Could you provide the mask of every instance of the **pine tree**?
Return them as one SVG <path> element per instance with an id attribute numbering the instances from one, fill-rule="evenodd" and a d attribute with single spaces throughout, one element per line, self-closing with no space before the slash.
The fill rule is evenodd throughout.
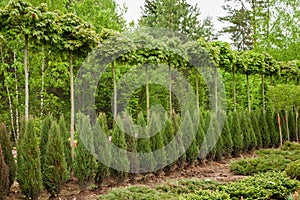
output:
<path id="1" fill-rule="evenodd" d="M 20 186 L 21 191 L 26 198 L 37 199 L 42 191 L 42 179 L 40 159 L 40 153 L 38 150 L 38 145 L 35 132 L 34 123 L 33 119 L 29 119 L 24 125 L 24 132 L 20 132 L 20 137 L 18 141 L 17 150 L 18 151 L 17 158 L 17 180 Z"/>
<path id="2" fill-rule="evenodd" d="M 139 162 L 140 170 L 143 173 L 151 171 L 154 169 L 155 169 L 156 165 L 157 164 L 152 152 L 151 143 L 149 136 L 148 131 L 146 128 L 146 123 L 142 113 L 141 112 L 138 116 L 137 123 L 140 127 L 144 127 L 140 129 L 140 134 L 144 136 L 144 138 L 140 138 L 138 141 Z M 142 154 L 145 153 L 146 155 Z"/>
<path id="3" fill-rule="evenodd" d="M 9 168 L 6 164 L 5 162 L 4 155 L 3 153 L 1 143 L 0 145 L 0 200 L 4 200 L 5 196 L 7 196 L 9 193 L 10 186 L 9 175 Z"/>
<path id="4" fill-rule="evenodd" d="M 6 128 L 5 124 L 1 122 L 0 127 L 0 144 L 2 147 L 4 158 L 6 164 L 9 169 L 9 187 L 13 184 L 16 174 L 16 166 L 15 161 L 12 154 L 12 144 L 10 139 L 10 135 Z"/>
<path id="5" fill-rule="evenodd" d="M 93 128 L 94 135 L 95 149 L 95 153 L 98 159 L 97 166 L 97 170 L 95 178 L 95 181 L 98 186 L 101 186 L 104 179 L 106 177 L 109 175 L 111 159 L 112 159 L 111 150 L 109 142 L 107 137 L 109 136 L 106 115 L 103 113 L 101 113 L 98 118 L 98 121 Z M 102 162 L 102 159 L 105 160 L 105 163 Z"/>
<path id="6" fill-rule="evenodd" d="M 94 180 L 96 174 L 97 166 L 96 160 L 94 156 L 95 151 L 94 146 L 93 131 L 92 131 L 89 117 L 85 116 L 82 113 L 79 117 L 78 130 L 78 134 L 80 135 L 80 139 L 78 141 L 74 165 L 74 173 L 78 180 L 79 185 L 83 189 L 90 185 Z"/>
<path id="7" fill-rule="evenodd" d="M 70 143 L 69 136 L 70 135 L 67 129 L 64 116 L 62 115 L 61 114 L 60 118 L 58 126 L 59 126 L 60 130 L 60 134 L 62 138 L 63 141 L 64 153 L 67 166 L 67 168 L 69 175 L 68 177 L 70 177 L 70 172 L 72 171 L 73 167 L 71 151 L 71 147 Z"/>
<path id="8" fill-rule="evenodd" d="M 111 172 L 113 176 L 117 178 L 118 182 L 123 182 L 128 173 L 130 169 L 130 163 L 128 159 L 127 154 L 124 150 L 127 150 L 127 146 L 124 132 L 116 125 L 118 124 L 114 124 L 112 134 L 112 143 L 118 148 L 114 150 L 112 149 L 112 164 L 113 169 L 111 169 Z"/>
<path id="9" fill-rule="evenodd" d="M 240 126 L 240 122 L 238 113 L 234 112 L 232 114 L 230 125 L 231 125 L 230 128 L 232 132 L 233 148 L 233 155 L 236 156 L 240 154 L 244 148 L 243 137 L 242 130 Z"/>
<path id="10" fill-rule="evenodd" d="M 54 121 L 51 126 L 50 130 L 49 131 L 49 137 L 46 148 L 44 163 L 44 167 L 42 176 L 43 178 L 43 184 L 45 188 L 51 195 L 53 197 L 57 196 L 60 192 L 67 179 L 69 175 L 67 169 L 67 165 L 65 157 L 64 145 L 63 140 L 60 133 L 60 129 L 56 122 Z"/>

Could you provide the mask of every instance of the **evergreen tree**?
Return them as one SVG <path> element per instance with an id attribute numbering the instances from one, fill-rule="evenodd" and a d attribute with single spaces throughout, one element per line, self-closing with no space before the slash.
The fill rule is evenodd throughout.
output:
<path id="1" fill-rule="evenodd" d="M 289 126 L 290 136 L 291 141 L 296 141 L 296 119 L 295 112 L 293 110 L 289 110 L 288 113 Z"/>
<path id="2" fill-rule="evenodd" d="M 255 112 L 251 112 L 250 116 L 252 124 L 253 130 L 254 131 L 257 143 L 257 148 L 262 148 L 263 144 L 262 140 L 261 131 L 258 119 L 259 115 L 259 113 Z"/>
<path id="3" fill-rule="evenodd" d="M 163 136 L 164 146 L 166 146 L 166 162 L 169 164 L 164 169 L 165 172 L 168 173 L 170 172 L 175 163 L 174 158 L 177 158 L 178 152 L 176 144 L 176 142 L 171 143 L 173 140 L 175 136 L 174 129 L 171 119 L 170 119 L 167 114 L 165 118 L 166 119 L 165 128 L 164 126 L 163 132 Z"/>
<path id="4" fill-rule="evenodd" d="M 267 121 L 267 117 L 265 113 L 261 112 L 260 115 L 260 123 L 262 136 L 263 146 L 265 148 L 267 148 L 271 146 L 270 136 L 270 132 L 269 127 Z"/>
<path id="5" fill-rule="evenodd" d="M 5 162 L 4 155 L 3 153 L 1 143 L 0 145 L 0 200 L 4 200 L 5 196 L 7 196 L 9 193 L 10 186 L 9 175 L 9 168 L 6 164 Z"/>
<path id="6" fill-rule="evenodd" d="M 196 132 L 194 129 L 194 125 L 191 118 L 190 113 L 187 112 L 185 116 L 185 121 L 183 122 L 183 126 L 181 126 L 182 130 L 182 134 L 186 140 L 191 140 L 192 142 L 186 151 L 186 158 L 188 163 L 191 164 L 195 161 L 196 161 L 200 151 L 199 150 L 196 139 L 196 135 L 192 135 Z M 188 141 L 183 140 L 185 146 L 186 146 Z"/>
<path id="7" fill-rule="evenodd" d="M 270 142 L 272 147 L 278 147 L 280 144 L 280 139 L 279 132 L 277 128 L 278 127 L 276 121 L 275 122 L 276 118 L 276 117 L 274 113 L 274 112 L 269 111 L 268 113 L 267 111 L 267 122 L 269 127 L 270 135 Z"/>
<path id="8" fill-rule="evenodd" d="M 0 144 L 2 147 L 3 154 L 4 158 L 4 160 L 9 170 L 9 187 L 12 185 L 15 179 L 16 173 L 16 166 L 15 161 L 12 154 L 12 144 L 10 139 L 10 135 L 6 128 L 5 124 L 1 122 L 0 127 Z"/>
<path id="9" fill-rule="evenodd" d="M 69 175 L 67 170 L 67 166 L 65 156 L 64 145 L 63 140 L 60 133 L 60 129 L 56 122 L 54 121 L 51 126 L 50 130 L 49 131 L 49 137 L 48 142 L 46 148 L 43 173 L 42 175 L 43 179 L 43 184 L 45 188 L 51 195 L 53 197 L 57 196 L 60 192 L 67 179 Z"/>
<path id="10" fill-rule="evenodd" d="M 257 148 L 257 139 L 252 125 L 251 120 L 251 114 L 249 113 L 245 113 L 246 115 L 246 121 L 248 130 L 250 137 L 250 143 L 249 150 L 253 150 Z"/>
<path id="11" fill-rule="evenodd" d="M 80 137 L 76 151 L 76 155 L 74 165 L 74 173 L 78 180 L 79 185 L 83 189 L 85 188 L 94 181 L 95 175 L 96 175 L 97 165 L 94 155 L 95 152 L 94 145 L 93 131 L 92 131 L 89 117 L 82 114 L 79 117 L 78 130 Z"/>
<path id="12" fill-rule="evenodd" d="M 141 127 L 139 135 L 140 134 L 144 136 L 144 138 L 140 138 L 138 141 L 138 144 L 139 160 L 140 171 L 143 172 L 148 172 L 154 169 L 157 164 L 152 152 L 151 142 L 149 136 L 148 131 L 146 128 L 146 123 L 142 113 L 139 113 L 137 121 L 137 124 Z M 148 154 L 147 159 L 143 154 L 143 153 L 147 153 Z"/>
<path id="13" fill-rule="evenodd" d="M 17 150 L 18 151 L 17 158 L 17 180 L 20 186 L 21 191 L 26 198 L 37 199 L 42 191 L 42 178 L 40 160 L 40 153 L 38 150 L 38 145 L 35 132 L 34 123 L 33 119 L 29 119 L 24 126 L 24 132 L 20 132 L 20 137 L 18 141 Z"/>
<path id="14" fill-rule="evenodd" d="M 111 169 L 111 172 L 114 177 L 116 177 L 119 182 L 125 181 L 124 180 L 127 175 L 128 170 L 129 172 L 130 167 L 130 163 L 127 156 L 126 152 L 121 151 L 123 150 L 127 150 L 127 146 L 124 132 L 116 125 L 118 124 L 114 124 L 112 134 L 112 143 L 118 147 L 118 149 L 116 149 L 114 153 L 112 150 L 112 156 L 113 154 L 112 161 L 112 166 L 113 166 L 118 169 L 123 169 L 121 170 Z"/>
<path id="15" fill-rule="evenodd" d="M 230 114 L 232 115 L 230 125 L 231 125 L 230 130 L 232 131 L 233 149 L 233 155 L 236 156 L 240 154 L 244 148 L 243 137 L 243 135 L 242 130 L 240 126 L 240 122 L 238 113 L 234 112 Z"/>
<path id="16" fill-rule="evenodd" d="M 243 142 L 244 146 L 243 150 L 246 151 L 247 151 L 251 149 L 251 139 L 250 132 L 249 128 L 247 124 L 247 119 L 246 119 L 247 117 L 245 113 L 246 112 L 240 112 L 239 115 L 240 122 L 240 126 L 242 131 L 243 137 Z"/>
<path id="17" fill-rule="evenodd" d="M 71 147 L 69 137 L 70 134 L 69 133 L 67 130 L 67 129 L 64 116 L 62 115 L 61 114 L 60 118 L 58 126 L 59 126 L 60 132 L 61 137 L 63 142 L 64 153 L 67 166 L 67 168 L 69 175 L 67 176 L 70 176 L 70 172 L 72 171 L 73 167 L 71 152 Z"/>
<path id="18" fill-rule="evenodd" d="M 41 154 L 41 168 L 43 172 L 44 166 L 44 162 L 46 155 L 46 148 L 48 140 L 49 130 L 50 130 L 53 119 L 52 120 L 52 115 L 48 114 L 42 122 L 41 128 L 40 143 L 39 145 Z"/>
<path id="19" fill-rule="evenodd" d="M 205 157 L 204 153 L 205 155 L 207 151 L 206 140 L 206 136 L 204 131 L 205 127 L 204 117 L 203 117 L 202 113 L 200 113 L 200 117 L 199 121 L 200 121 L 198 129 L 196 135 L 196 139 L 199 151 L 199 156 L 198 154 L 200 161 Z"/>
<path id="20" fill-rule="evenodd" d="M 233 143 L 232 139 L 231 132 L 229 125 L 229 121 L 228 117 L 227 117 L 224 123 L 224 127 L 222 131 L 222 135 L 221 135 L 223 140 L 224 156 L 230 156 L 233 150 Z"/>
<path id="21" fill-rule="evenodd" d="M 152 115 L 152 119 L 150 122 L 150 133 L 151 135 L 157 132 L 155 135 L 150 138 L 152 146 L 151 144 L 152 153 L 153 152 L 157 151 L 155 150 L 160 150 L 159 153 L 154 154 L 154 155 L 156 162 L 156 169 L 162 169 L 166 164 L 166 153 L 164 149 L 164 142 L 161 129 L 159 122 L 160 121 L 162 121 L 159 115 L 154 114 Z"/>
<path id="22" fill-rule="evenodd" d="M 95 178 L 95 181 L 98 186 L 102 186 L 101 185 L 105 177 L 109 176 L 110 165 L 112 157 L 111 152 L 110 146 L 108 142 L 109 142 L 107 137 L 109 136 L 106 115 L 103 113 L 101 113 L 98 118 L 98 121 L 93 128 L 94 135 L 95 149 L 95 155 L 96 153 L 98 159 L 97 166 L 97 170 Z M 102 163 L 100 159 L 105 159 L 107 164 Z"/>

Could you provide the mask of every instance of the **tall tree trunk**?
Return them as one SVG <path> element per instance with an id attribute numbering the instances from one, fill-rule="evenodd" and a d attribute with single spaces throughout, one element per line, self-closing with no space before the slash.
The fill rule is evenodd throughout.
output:
<path id="1" fill-rule="evenodd" d="M 281 115 L 277 112 L 278 127 L 279 129 L 280 143 L 280 148 L 283 144 L 282 129 L 281 126 L 282 126 L 280 116 Z"/>
<path id="2" fill-rule="evenodd" d="M 147 114 L 147 124 L 149 124 L 150 120 L 150 106 L 149 91 L 149 85 L 148 80 L 149 82 L 148 66 L 146 64 L 145 70 L 146 68 L 146 108 L 147 112 L 146 110 Z"/>
<path id="3" fill-rule="evenodd" d="M 248 99 L 248 111 L 250 114 L 251 110 L 251 105 L 250 90 L 249 80 L 249 76 L 250 75 L 246 74 L 247 84 Z"/>
<path id="4" fill-rule="evenodd" d="M 235 67 L 233 67 L 232 74 L 233 84 L 233 88 L 234 102 L 234 112 L 236 112 L 237 108 L 236 92 L 236 88 L 235 73 Z"/>
<path id="5" fill-rule="evenodd" d="M 74 147 L 74 132 L 75 126 L 74 128 L 75 120 L 75 115 L 74 98 L 74 91 L 73 74 L 73 53 L 70 49 L 69 53 L 70 65 L 70 92 L 71 110 L 70 128 L 70 134 L 71 138 L 70 142 L 71 148 L 72 159 L 72 163 L 74 163 L 74 158 L 75 154 Z"/>
<path id="6" fill-rule="evenodd" d="M 16 140 L 18 141 L 19 135 L 19 114 L 18 107 L 19 103 L 17 102 L 19 102 L 19 98 L 18 83 L 17 68 L 18 67 L 14 66 L 14 71 L 15 75 L 14 73 L 15 79 L 15 88 L 16 104 L 16 113 L 15 111 L 16 119 L 16 132 L 17 136 Z M 13 54 L 14 64 L 16 61 L 16 52 L 13 52 Z"/>
<path id="7" fill-rule="evenodd" d="M 261 75 L 262 79 L 262 105 L 263 113 L 265 113 L 265 89 L 264 78 L 264 74 Z"/>
<path id="8" fill-rule="evenodd" d="M 116 75 L 115 71 L 114 60 L 111 64 L 112 66 L 112 70 L 113 82 L 113 86 L 114 90 L 113 88 L 114 93 L 113 96 L 114 94 L 113 101 L 113 115 L 114 123 L 116 122 L 117 118 L 117 90 Z"/>
<path id="9" fill-rule="evenodd" d="M 45 61 L 45 54 L 44 45 L 42 48 L 43 59 L 42 57 L 42 74 L 40 75 L 42 75 L 41 79 L 42 77 L 41 90 L 41 103 L 40 107 L 41 113 L 40 112 L 41 118 L 41 122 L 42 120 L 43 115 L 44 99 L 44 94 L 43 96 L 44 90 L 44 77 Z"/>
<path id="10" fill-rule="evenodd" d="M 199 72 L 198 71 L 199 69 L 197 65 L 196 70 L 196 103 L 198 115 L 200 112 L 199 97 Z"/>
<path id="11" fill-rule="evenodd" d="M 218 82 L 217 72 L 217 68 L 215 65 L 214 72 L 214 82 L 215 96 L 215 111 L 217 114 L 218 110 L 218 84 L 217 80 Z"/>
<path id="12" fill-rule="evenodd" d="M 17 141 L 17 137 L 16 136 L 14 122 L 13 111 L 12 102 L 11 100 L 9 88 L 7 83 L 6 82 L 5 80 L 5 85 L 7 94 L 8 96 L 8 100 L 10 113 L 10 117 L 12 129 L 13 136 L 14 134 L 15 141 Z M 4 65 L 5 62 L 4 57 L 3 48 L 4 47 L 0 46 L 1 60 Z M 6 75 L 4 78 L 6 79 Z"/>
<path id="13" fill-rule="evenodd" d="M 299 142 L 299 136 L 298 131 L 299 133 L 298 119 L 299 115 L 298 110 L 298 108 L 295 109 L 296 111 L 295 110 L 296 114 L 296 141 Z"/>
<path id="14" fill-rule="evenodd" d="M 288 116 L 288 112 L 289 111 L 285 110 L 285 115 L 286 123 L 286 127 L 287 133 L 288 141 L 290 141 L 290 134 L 289 127 Z"/>
<path id="15" fill-rule="evenodd" d="M 170 64 L 168 65 L 169 71 L 169 107 L 170 111 L 169 109 L 170 119 L 172 116 L 172 108 L 173 110 L 172 105 L 172 81 L 171 72 L 171 68 Z"/>
<path id="16" fill-rule="evenodd" d="M 29 113 L 29 76 L 28 59 L 28 35 L 25 35 L 25 42 L 24 57 L 24 61 L 25 77 L 25 121 L 28 121 Z"/>

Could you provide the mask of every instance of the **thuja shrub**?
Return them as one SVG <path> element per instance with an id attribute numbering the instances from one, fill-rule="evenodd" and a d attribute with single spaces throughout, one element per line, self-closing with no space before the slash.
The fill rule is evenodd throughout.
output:
<path id="1" fill-rule="evenodd" d="M 231 156 L 231 154 L 233 150 L 233 143 L 232 139 L 231 132 L 229 124 L 229 120 L 227 117 L 224 123 L 224 128 L 223 128 L 221 136 L 222 136 L 223 142 L 224 154 L 222 155 L 227 156 Z"/>
<path id="2" fill-rule="evenodd" d="M 254 111 L 253 110 L 250 114 L 250 118 L 252 126 L 256 139 L 257 144 L 256 148 L 262 148 L 263 144 L 262 138 L 261 131 L 259 124 L 260 123 L 259 120 L 259 113 Z"/>
<path id="3" fill-rule="evenodd" d="M 70 171 L 72 170 L 73 166 L 71 152 L 71 147 L 69 137 L 70 139 L 70 134 L 67 128 L 64 116 L 62 115 L 60 118 L 58 125 L 60 130 L 60 134 L 63 142 L 63 146 L 64 150 L 65 158 L 67 166 L 68 174 L 68 180 L 70 176 Z"/>
<path id="4" fill-rule="evenodd" d="M 17 180 L 19 184 L 21 191 L 26 198 L 37 199 L 42 191 L 42 180 L 40 160 L 40 153 L 38 149 L 38 144 L 35 132 L 34 123 L 33 119 L 29 119 L 28 121 L 24 123 L 24 129 L 23 127 L 24 132 L 20 132 L 20 136 L 18 141 L 17 150 L 18 151 L 17 158 Z"/>
<path id="5" fill-rule="evenodd" d="M 146 123 L 142 113 L 141 112 L 138 116 L 137 123 L 141 128 L 138 134 L 141 134 L 145 137 L 143 138 L 139 138 L 138 142 L 138 146 L 137 146 L 139 154 L 139 165 L 141 172 L 146 172 L 150 171 L 156 167 L 156 163 L 157 164 L 152 152 L 151 142 L 149 136 L 148 130 L 146 128 Z M 149 156 L 146 156 L 142 153 L 145 153 Z"/>
<path id="6" fill-rule="evenodd" d="M 0 144 L 2 147 L 3 154 L 4 158 L 4 160 L 9 170 L 9 188 L 13 183 L 15 178 L 16 170 L 16 166 L 15 161 L 12 154 L 12 144 L 10 139 L 10 135 L 6 128 L 5 124 L 1 122 L 0 127 Z"/>
<path id="7" fill-rule="evenodd" d="M 111 162 L 114 167 L 122 170 L 118 170 L 111 168 L 111 173 L 113 177 L 117 179 L 118 182 L 122 182 L 127 176 L 128 172 L 130 168 L 130 163 L 127 154 L 124 150 L 126 150 L 127 146 L 124 131 L 120 128 L 119 128 L 117 124 L 114 124 L 112 133 L 111 138 L 111 142 L 118 147 L 115 151 L 112 151 L 112 158 Z M 121 121 L 119 118 L 116 120 Z"/>
<path id="8" fill-rule="evenodd" d="M 48 114 L 42 122 L 41 127 L 40 143 L 39 145 L 41 156 L 41 168 L 43 172 L 44 165 L 44 161 L 46 154 L 46 148 L 48 140 L 49 131 L 51 127 L 52 122 L 53 120 L 52 115 Z"/>
<path id="9" fill-rule="evenodd" d="M 108 137 L 109 133 L 107 125 L 107 119 L 105 114 L 101 113 L 98 118 L 98 123 L 95 124 L 93 128 L 94 138 L 95 148 L 95 152 L 97 156 L 100 160 L 98 158 L 97 164 L 97 169 L 95 177 L 95 183 L 99 186 L 101 186 L 103 182 L 104 178 L 105 178 L 109 176 L 110 169 L 109 167 L 112 159 L 110 142 Z M 104 165 L 101 161 L 101 159 L 105 159 L 106 163 Z"/>
<path id="10" fill-rule="evenodd" d="M 46 148 L 43 173 L 43 184 L 45 188 L 51 195 L 53 197 L 57 196 L 60 192 L 68 177 L 67 165 L 66 163 L 64 151 L 64 146 L 62 138 L 60 134 L 60 129 L 56 122 L 53 122 L 49 131 L 49 139 Z"/>
<path id="11" fill-rule="evenodd" d="M 0 146 L 0 200 L 3 200 L 5 196 L 7 196 L 9 193 L 10 186 L 9 183 L 9 169 L 5 162 L 4 155 L 3 153 L 1 143 Z"/>
<path id="12" fill-rule="evenodd" d="M 242 130 L 240 126 L 240 122 L 238 114 L 236 112 L 232 112 L 231 115 L 233 115 L 229 118 L 231 118 L 230 127 L 232 137 L 233 145 L 233 155 L 236 156 L 240 154 L 243 150 L 244 149 L 243 138 Z"/>
<path id="13" fill-rule="evenodd" d="M 94 147 L 94 143 L 93 132 L 91 126 L 89 117 L 82 114 L 78 116 L 78 130 L 80 137 L 78 140 L 78 144 L 76 150 L 76 154 L 74 164 L 74 173 L 78 180 L 79 186 L 80 184 L 81 189 L 83 189 L 87 187 L 91 184 L 92 184 L 95 178 L 97 168 L 97 164 L 96 160 L 94 156 L 95 151 Z"/>
<path id="14" fill-rule="evenodd" d="M 266 148 L 273 146 L 271 145 L 270 132 L 269 127 L 267 121 L 267 116 L 266 116 L 267 114 L 263 112 L 261 112 L 260 117 L 260 124 L 262 137 L 263 147 Z"/>

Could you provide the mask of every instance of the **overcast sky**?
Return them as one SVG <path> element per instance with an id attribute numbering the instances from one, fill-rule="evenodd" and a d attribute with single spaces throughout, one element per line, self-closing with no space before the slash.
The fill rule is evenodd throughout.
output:
<path id="1" fill-rule="evenodd" d="M 187 0 L 187 2 L 194 6 L 197 2 L 198 7 L 199 7 L 203 17 L 211 16 L 216 30 L 220 30 L 223 26 L 224 25 L 217 20 L 218 16 L 222 16 L 226 15 L 226 12 L 220 7 L 224 4 L 224 0 Z M 141 8 L 144 4 L 145 0 L 114 0 L 120 5 L 121 5 L 125 4 L 128 9 L 128 10 L 124 17 L 129 22 L 133 20 L 136 21 L 141 17 Z M 220 40 L 226 41 L 230 41 L 227 36 L 222 36 L 221 35 Z"/>

